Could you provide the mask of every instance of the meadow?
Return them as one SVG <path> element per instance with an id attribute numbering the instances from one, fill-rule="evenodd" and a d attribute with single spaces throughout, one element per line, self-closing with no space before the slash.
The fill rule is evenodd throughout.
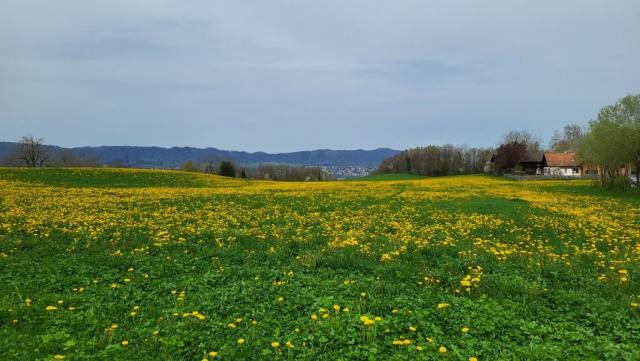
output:
<path id="1" fill-rule="evenodd" d="M 640 360 L 640 200 L 637 195 L 611 192 L 582 181 L 516 182 L 497 177 L 471 176 L 436 178 L 373 178 L 347 182 L 293 183 L 239 180 L 201 174 L 166 171 L 99 169 L 4 169 L 0 169 L 0 360 L 579 360 Z"/>

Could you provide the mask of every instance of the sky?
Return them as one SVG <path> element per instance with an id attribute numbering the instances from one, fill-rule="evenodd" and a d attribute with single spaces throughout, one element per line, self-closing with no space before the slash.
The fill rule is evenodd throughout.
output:
<path id="1" fill-rule="evenodd" d="M 278 152 L 324 148 L 339 149 L 405 148 L 433 144 L 449 144 L 477 146 L 495 145 L 508 130 L 529 130 L 548 140 L 554 131 L 570 123 L 586 124 L 603 107 L 626 95 L 640 93 L 640 3 L 636 0 L 565 0 L 561 1 L 497 0 L 404 0 L 386 1 L 335 0 L 177 1 L 152 0 L 68 1 L 0 0 L 0 141 L 14 141 L 27 134 L 45 138 L 47 143 L 64 146 L 115 145 L 217 147 L 221 149 Z"/>

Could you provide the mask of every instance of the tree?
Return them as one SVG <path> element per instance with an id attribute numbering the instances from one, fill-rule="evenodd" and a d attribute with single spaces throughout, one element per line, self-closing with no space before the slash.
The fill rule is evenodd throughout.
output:
<path id="1" fill-rule="evenodd" d="M 527 152 L 527 145 L 523 142 L 514 141 L 509 143 L 503 144 L 496 150 L 494 161 L 497 171 L 501 173 L 505 171 L 509 171 L 516 167 L 521 160 L 526 156 Z"/>
<path id="2" fill-rule="evenodd" d="M 426 176 L 440 176 L 460 174 L 480 173 L 484 172 L 484 166 L 491 157 L 492 150 L 483 148 L 470 148 L 463 146 L 456 146 L 450 145 L 438 146 L 431 145 L 424 147 L 414 148 L 403 151 L 395 156 L 384 159 L 378 167 L 376 173 L 411 173 Z"/>
<path id="3" fill-rule="evenodd" d="M 30 136 L 24 136 L 18 143 L 16 149 L 16 158 L 27 167 L 42 167 L 49 158 L 50 154 L 49 147 L 45 146 L 43 138 L 35 138 L 29 135 Z"/>
<path id="4" fill-rule="evenodd" d="M 181 164 L 180 169 L 181 171 L 190 172 L 195 172 L 198 170 L 196 166 L 194 165 L 193 161 L 186 161 Z"/>
<path id="5" fill-rule="evenodd" d="M 227 177 L 235 177 L 236 173 L 234 164 L 230 161 L 222 161 L 220 165 L 220 170 L 219 175 Z"/>
<path id="6" fill-rule="evenodd" d="M 527 130 L 522 130 L 520 131 L 511 131 L 503 137 L 502 144 L 519 143 L 524 143 L 528 152 L 540 152 L 543 146 L 541 137 Z"/>
<path id="7" fill-rule="evenodd" d="M 565 126 L 563 130 L 563 135 L 556 131 L 551 141 L 551 149 L 556 152 L 563 152 L 572 151 L 577 152 L 579 148 L 581 142 L 584 137 L 584 132 L 581 126 L 575 124 L 571 124 Z"/>
<path id="8" fill-rule="evenodd" d="M 579 157 L 585 162 L 601 166 L 603 183 L 613 187 L 615 177 L 620 174 L 620 169 L 632 163 L 636 172 L 636 182 L 640 183 L 640 94 L 626 96 L 614 104 L 601 109 L 596 120 L 589 121 L 589 131 L 582 142 Z"/>

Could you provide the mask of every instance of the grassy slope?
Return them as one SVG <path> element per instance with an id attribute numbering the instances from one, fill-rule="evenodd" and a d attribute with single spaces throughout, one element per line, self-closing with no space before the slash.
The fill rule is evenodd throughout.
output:
<path id="1" fill-rule="evenodd" d="M 378 174 L 372 175 L 362 177 L 350 178 L 344 181 L 385 181 L 406 180 L 410 180 L 423 179 L 424 177 L 416 175 L 410 174 Z"/>
<path id="2" fill-rule="evenodd" d="M 221 359 L 387 359 L 408 360 L 467 359 L 473 355 L 482 360 L 639 359 L 640 326 L 637 310 L 628 305 L 639 296 L 637 254 L 637 197 L 612 195 L 579 182 L 512 182 L 486 177 L 462 177 L 401 182 L 339 182 L 322 184 L 247 182 L 176 172 L 114 170 L 4 170 L 0 174 L 0 359 L 50 358 L 59 353 L 70 359 L 143 359 L 200 360 L 210 351 L 219 351 Z M 461 280 L 475 265 L 483 267 L 479 283 L 468 292 L 459 291 Z M 595 243 L 601 254 L 575 252 L 599 231 L 605 240 Z M 371 327 L 363 327 L 360 315 L 383 317 Z M 270 347 L 271 341 L 294 343 L 294 349 Z M 632 282 L 620 282 L 620 268 L 630 273 Z M 411 340 L 410 346 L 393 346 L 392 340 Z M 350 308 L 350 313 L 332 311 L 334 304 Z M 207 316 L 203 321 L 185 314 L 195 311 Z M 579 209 L 599 205 L 592 214 Z M 66 310 L 44 311 L 50 304 Z M 449 349 L 443 356 L 436 350 L 442 345 Z M 247 339 L 243 346 L 236 346 L 237 338 Z M 451 305 L 438 311 L 438 302 Z M 537 242 L 549 249 L 529 247 Z M 606 273 L 606 282 L 597 278 Z M 391 261 L 380 260 L 390 254 Z"/>

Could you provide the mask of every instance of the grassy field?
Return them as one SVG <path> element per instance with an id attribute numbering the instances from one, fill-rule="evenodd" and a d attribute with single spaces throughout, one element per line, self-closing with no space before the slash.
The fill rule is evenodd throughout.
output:
<path id="1" fill-rule="evenodd" d="M 640 264 L 640 200 L 635 196 L 605 192 L 582 181 L 515 182 L 493 177 L 471 176 L 430 179 L 374 179 L 355 182 L 280 183 L 239 180 L 168 171 L 113 170 L 0 169 L 0 360 L 14 360 L 328 360 L 640 360 Z"/>

